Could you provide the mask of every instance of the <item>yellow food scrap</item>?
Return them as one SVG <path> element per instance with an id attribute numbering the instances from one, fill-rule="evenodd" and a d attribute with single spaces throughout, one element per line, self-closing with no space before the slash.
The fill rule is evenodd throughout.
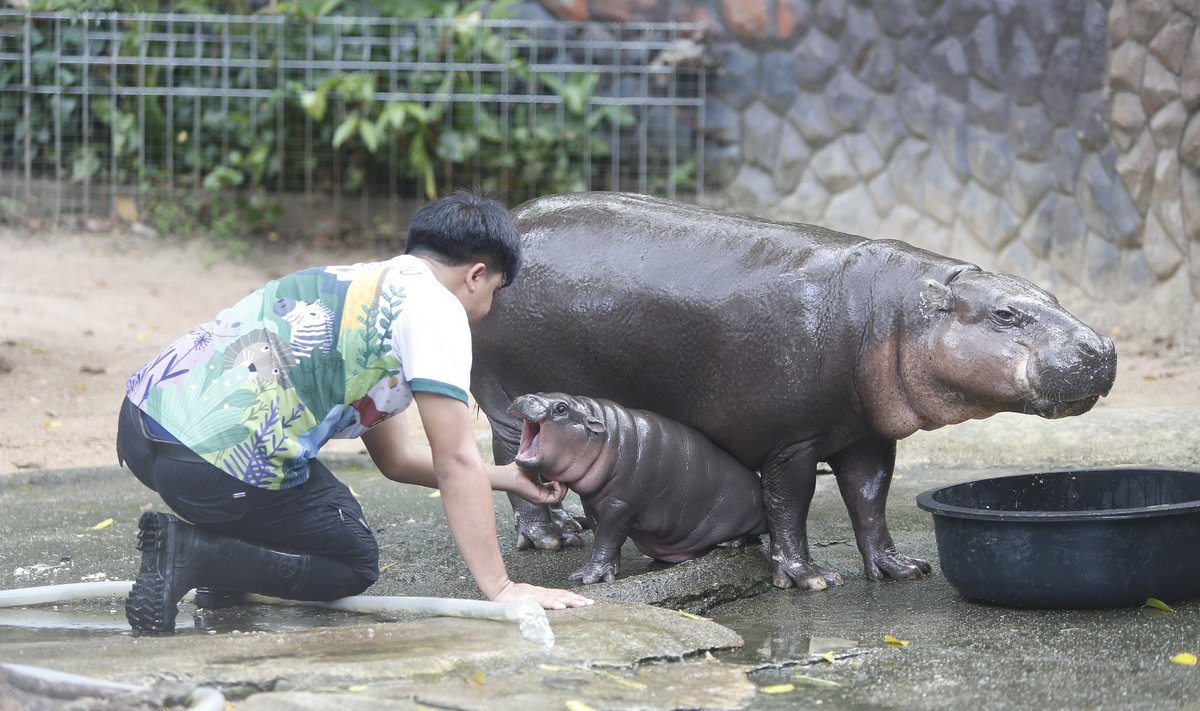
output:
<path id="1" fill-rule="evenodd" d="M 353 685 L 346 688 L 348 692 L 356 693 L 364 691 L 370 688 L 366 685 Z"/>
<path id="2" fill-rule="evenodd" d="M 763 693 L 772 694 L 777 694 L 788 693 L 795 690 L 795 685 L 791 683 L 782 684 L 760 687 L 759 691 Z"/>
<path id="3" fill-rule="evenodd" d="M 836 660 L 834 655 L 832 651 L 826 652 L 818 656 L 820 659 L 829 664 L 833 664 Z"/>
<path id="4" fill-rule="evenodd" d="M 1197 655 L 1190 653 L 1181 653 L 1170 657 L 1170 661 L 1175 664 L 1196 666 L 1198 662 Z"/>
<path id="5" fill-rule="evenodd" d="M 114 518 L 108 518 L 90 527 L 90 530 L 100 530 L 106 528 L 114 523 Z"/>
<path id="6" fill-rule="evenodd" d="M 797 681 L 818 686 L 831 687 L 841 687 L 840 683 L 833 681 L 803 674 L 796 674 L 792 677 Z"/>
<path id="7" fill-rule="evenodd" d="M 441 493 L 440 490 L 435 490 L 431 492 L 428 496 L 430 498 L 436 498 L 441 497 Z"/>
<path id="8" fill-rule="evenodd" d="M 889 634 L 890 635 L 885 635 L 884 640 L 886 644 L 894 646 L 905 647 L 909 646 L 911 642 L 907 640 L 903 640 L 899 639 L 894 636 Z"/>
<path id="9" fill-rule="evenodd" d="M 695 614 L 689 613 L 679 608 L 676 613 L 688 619 L 700 621 L 707 621 L 712 618 L 706 618 Z"/>

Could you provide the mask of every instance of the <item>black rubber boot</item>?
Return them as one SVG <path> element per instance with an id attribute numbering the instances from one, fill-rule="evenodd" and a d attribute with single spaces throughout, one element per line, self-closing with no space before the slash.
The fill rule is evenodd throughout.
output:
<path id="1" fill-rule="evenodd" d="M 169 634 L 174 632 L 178 601 L 191 589 L 201 585 L 232 592 L 249 592 L 290 599 L 303 586 L 308 574 L 310 556 L 277 550 L 229 536 L 199 529 L 170 514 L 148 510 L 140 519 L 137 548 L 142 551 L 141 568 L 126 602 L 126 616 L 135 632 L 153 634 Z"/>
<path id="2" fill-rule="evenodd" d="M 193 603 L 198 609 L 214 610 L 225 609 L 245 604 L 247 600 L 247 593 L 203 587 L 198 587 L 193 598 Z"/>

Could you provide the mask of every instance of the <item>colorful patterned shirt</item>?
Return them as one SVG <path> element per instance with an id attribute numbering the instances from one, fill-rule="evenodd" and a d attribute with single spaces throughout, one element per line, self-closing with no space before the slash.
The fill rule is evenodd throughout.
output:
<path id="1" fill-rule="evenodd" d="M 438 281 L 425 263 L 414 256 L 402 256 L 383 262 L 304 270 L 271 282 L 175 342 L 154 360 L 142 366 L 127 382 L 127 397 L 165 430 L 212 464 L 252 486 L 280 490 L 304 483 L 308 475 L 307 463 L 330 438 L 352 438 L 409 406 L 413 391 L 433 392 L 466 401 L 471 365 L 471 339 L 466 312 L 459 300 Z"/>

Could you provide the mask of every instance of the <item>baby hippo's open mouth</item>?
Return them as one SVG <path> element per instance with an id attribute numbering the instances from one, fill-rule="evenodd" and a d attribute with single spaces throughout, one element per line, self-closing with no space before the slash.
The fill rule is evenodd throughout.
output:
<path id="1" fill-rule="evenodd" d="M 516 463 L 523 468 L 536 470 L 540 453 L 540 446 L 539 437 L 541 426 L 538 422 L 523 419 L 522 426 L 521 442 L 516 457 Z"/>

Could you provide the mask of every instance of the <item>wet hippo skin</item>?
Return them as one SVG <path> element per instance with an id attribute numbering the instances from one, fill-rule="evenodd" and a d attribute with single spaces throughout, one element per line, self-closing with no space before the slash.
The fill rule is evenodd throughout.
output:
<path id="1" fill-rule="evenodd" d="M 521 443 L 515 460 L 520 467 L 551 480 L 562 482 L 579 495 L 585 514 L 595 533 L 591 561 L 570 576 L 573 581 L 588 583 L 613 580 L 619 571 L 621 547 L 628 536 L 642 553 L 661 562 L 676 563 L 694 558 L 721 544 L 740 546 L 767 532 L 758 476 L 700 433 L 654 413 L 624 408 L 615 402 L 555 393 L 536 393 L 517 397 L 508 412 L 522 421 Z"/>
<path id="2" fill-rule="evenodd" d="M 659 199 L 617 193 L 583 193 L 534 199 L 513 211 L 524 244 L 524 267 L 514 286 L 500 290 L 490 316 L 476 325 L 472 392 L 493 425 L 496 461 L 512 462 L 519 446 L 522 427 L 507 409 L 517 395 L 534 392 L 574 392 L 661 414 L 698 430 L 749 468 L 759 471 L 771 540 L 774 585 L 818 589 L 841 582 L 840 575 L 813 562 L 805 528 L 819 461 L 831 464 L 870 579 L 919 577 L 930 565 L 896 551 L 884 517 L 897 440 L 918 431 L 1012 410 L 1051 418 L 1084 413 L 1112 387 L 1117 366 L 1114 345 L 1065 311 L 1053 296 L 1021 278 L 991 272 L 893 240 L 870 240 L 807 225 L 752 219 Z M 520 543 L 549 549 L 574 542 L 560 512 L 514 502 Z"/>

